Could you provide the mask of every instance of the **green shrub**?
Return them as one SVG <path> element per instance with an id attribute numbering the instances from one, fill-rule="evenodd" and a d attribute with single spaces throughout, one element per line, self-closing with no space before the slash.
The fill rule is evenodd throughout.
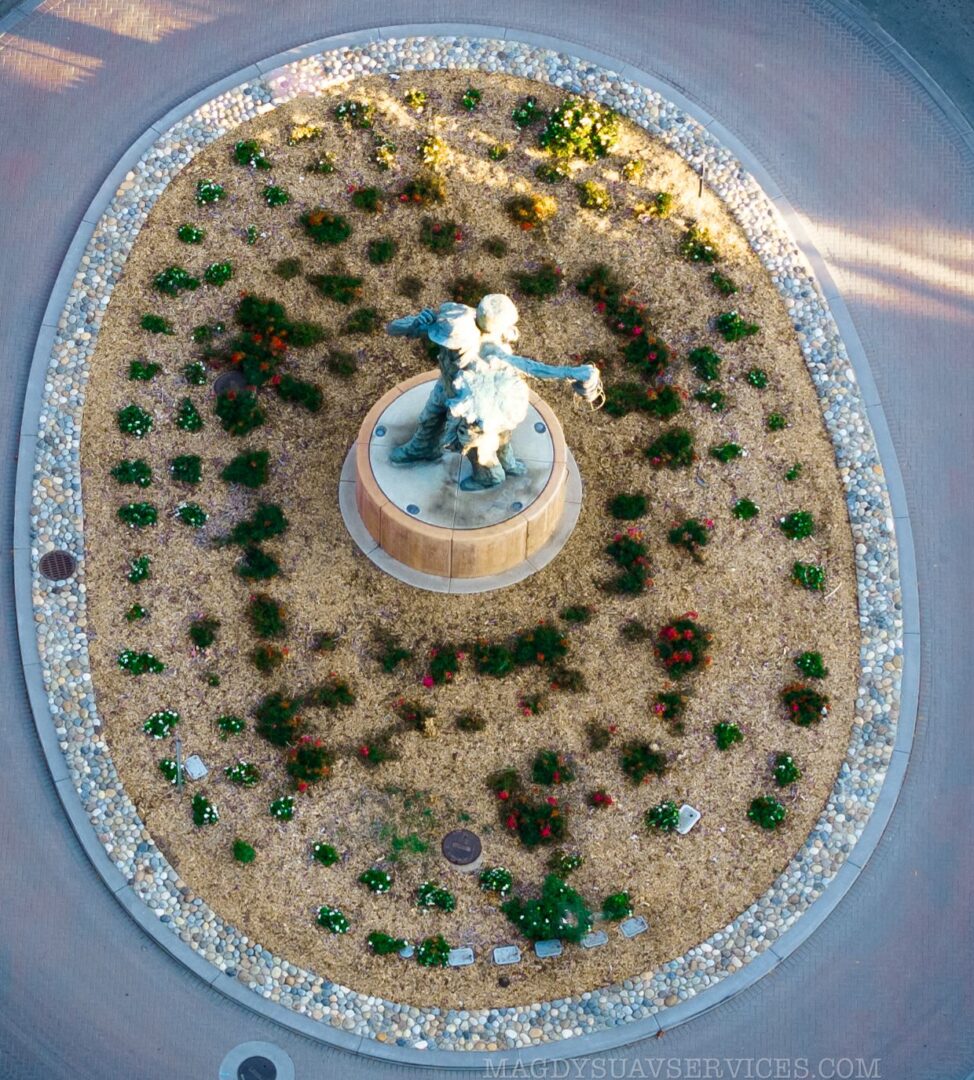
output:
<path id="1" fill-rule="evenodd" d="M 741 498 L 736 500 L 732 508 L 732 513 L 734 517 L 740 520 L 747 521 L 752 519 L 758 515 L 760 507 L 751 500 L 746 498 Z"/>
<path id="2" fill-rule="evenodd" d="M 192 816 L 195 827 L 202 827 L 214 824 L 219 821 L 219 814 L 217 809 L 203 793 L 196 793 L 192 801 Z"/>
<path id="3" fill-rule="evenodd" d="M 240 436 L 248 434 L 265 423 L 267 416 L 258 403 L 256 395 L 250 391 L 229 391 L 217 395 L 214 410 L 224 430 L 233 435 Z"/>
<path id="4" fill-rule="evenodd" d="M 194 485 L 198 484 L 201 479 L 201 458 L 197 455 L 180 455 L 170 460 L 169 467 L 170 474 L 174 481 Z"/>
<path id="5" fill-rule="evenodd" d="M 372 157 L 372 162 L 382 171 L 389 171 L 397 164 L 397 145 L 384 136 L 376 135 L 374 139 Z"/>
<path id="6" fill-rule="evenodd" d="M 791 577 L 793 582 L 810 591 L 824 591 L 826 578 L 824 568 L 818 565 L 796 561 L 793 565 Z"/>
<path id="7" fill-rule="evenodd" d="M 499 678 L 510 674 L 515 668 L 514 658 L 510 650 L 502 644 L 477 641 L 471 649 L 473 663 L 478 674 L 484 674 Z"/>
<path id="8" fill-rule="evenodd" d="M 552 749 L 539 751 L 534 760 L 532 768 L 532 783 L 548 786 L 573 782 L 576 778 L 574 768 L 564 755 Z"/>
<path id="9" fill-rule="evenodd" d="M 546 116 L 545 111 L 539 107 L 534 96 L 529 96 L 520 100 L 513 110 L 511 116 L 514 123 L 517 127 L 522 129 L 540 121 Z"/>
<path id="10" fill-rule="evenodd" d="M 636 368 L 644 377 L 654 378 L 662 374 L 668 364 L 669 358 L 669 347 L 657 337 L 643 333 L 643 325 L 634 325 L 629 332 L 636 335 L 626 345 L 623 351 L 624 358 L 627 364 Z M 624 310 L 625 314 L 639 310 L 631 307 Z M 639 324 L 645 321 L 639 313 L 637 317 Z M 624 321 L 616 325 L 625 326 Z"/>
<path id="11" fill-rule="evenodd" d="M 759 368 L 751 368 L 746 375 L 746 381 L 752 386 L 758 389 L 766 389 L 769 380 L 767 372 Z"/>
<path id="12" fill-rule="evenodd" d="M 232 852 L 234 860 L 243 864 L 249 864 L 255 861 L 256 857 L 256 851 L 253 846 L 240 839 L 235 839 L 233 845 Z"/>
<path id="13" fill-rule="evenodd" d="M 132 675 L 159 674 L 165 670 L 165 665 L 149 652 L 142 652 L 126 649 L 119 653 L 117 659 L 118 667 Z"/>
<path id="14" fill-rule="evenodd" d="M 129 608 L 125 615 L 126 622 L 133 622 L 141 620 L 148 617 L 149 613 L 141 604 L 136 603 Z"/>
<path id="15" fill-rule="evenodd" d="M 583 865 L 584 860 L 582 855 L 578 853 L 571 853 L 564 850 L 559 850 L 552 853 L 547 862 L 548 868 L 559 877 L 563 879 Z"/>
<path id="16" fill-rule="evenodd" d="M 450 298 L 455 302 L 475 308 L 484 296 L 495 291 L 490 285 L 486 284 L 479 272 L 455 278 L 450 286 Z"/>
<path id="17" fill-rule="evenodd" d="M 195 432 L 201 430 L 204 425 L 203 419 L 193 403 L 189 398 L 184 398 L 179 405 L 175 419 L 176 427 L 187 432 Z"/>
<path id="18" fill-rule="evenodd" d="M 640 531 L 631 527 L 624 533 L 616 533 L 611 542 L 606 548 L 606 553 L 615 561 L 621 572 L 607 587 L 610 591 L 626 594 L 639 594 L 652 583 L 648 548 Z"/>
<path id="19" fill-rule="evenodd" d="M 676 691 L 664 691 L 656 694 L 652 708 L 652 712 L 668 725 L 671 732 L 675 734 L 683 734 L 685 729 L 683 719 L 688 701 L 685 695 Z"/>
<path id="20" fill-rule="evenodd" d="M 669 530 L 667 538 L 670 544 L 681 548 L 691 555 L 694 561 L 699 563 L 703 561 L 701 551 L 709 542 L 709 533 L 713 526 L 713 522 L 708 519 L 704 522 L 691 518 Z"/>
<path id="21" fill-rule="evenodd" d="M 631 183 L 640 180 L 644 175 L 646 166 L 644 161 L 637 159 L 631 159 L 624 164 L 621 171 L 623 179 Z"/>
<path id="22" fill-rule="evenodd" d="M 758 333 L 760 328 L 757 324 L 749 323 L 744 320 L 736 310 L 719 314 L 715 320 L 715 328 L 727 342 L 735 342 Z"/>
<path id="23" fill-rule="evenodd" d="M 671 833 L 676 831 L 679 825 L 680 816 L 677 804 L 671 799 L 658 804 L 646 812 L 645 819 L 647 827 L 666 833 Z"/>
<path id="24" fill-rule="evenodd" d="M 244 452 L 234 457 L 220 473 L 221 479 L 228 483 L 235 483 L 254 489 L 267 484 L 269 477 L 269 452 L 265 450 Z"/>
<path id="25" fill-rule="evenodd" d="M 542 183 L 557 184 L 562 183 L 571 176 L 571 170 L 567 163 L 560 161 L 544 162 L 535 167 L 534 174 Z"/>
<path id="26" fill-rule="evenodd" d="M 671 620 L 658 631 L 655 651 L 671 679 L 680 679 L 703 666 L 709 665 L 710 661 L 708 650 L 713 635 L 696 622 L 696 612 L 690 612 Z"/>
<path id="27" fill-rule="evenodd" d="M 434 685 L 443 685 L 451 682 L 459 668 L 460 658 L 457 649 L 451 645 L 440 645 L 430 651 L 429 677 Z"/>
<path id="28" fill-rule="evenodd" d="M 428 103 L 428 96 L 426 92 L 416 88 L 409 88 L 403 95 L 403 100 L 408 107 L 418 112 L 422 112 Z"/>
<path id="29" fill-rule="evenodd" d="M 128 581 L 134 585 L 148 579 L 151 574 L 150 568 L 151 562 L 151 558 L 147 555 L 140 555 L 131 560 L 129 566 L 130 568 L 126 576 Z"/>
<path id="30" fill-rule="evenodd" d="M 722 296 L 726 297 L 734 294 L 739 291 L 737 285 L 729 278 L 714 270 L 709 277 L 711 282 Z"/>
<path id="31" fill-rule="evenodd" d="M 206 385 L 207 373 L 205 365 L 199 361 L 194 361 L 187 364 L 183 367 L 183 374 L 188 384 L 196 386 Z"/>
<path id="32" fill-rule="evenodd" d="M 216 638 L 216 632 L 220 626 L 220 621 L 208 616 L 192 621 L 189 626 L 188 633 L 193 645 L 200 649 L 205 649 L 212 645 Z"/>
<path id="33" fill-rule="evenodd" d="M 786 537 L 793 540 L 808 538 L 814 534 L 815 530 L 814 520 L 810 512 L 804 511 L 794 511 L 778 519 L 779 527 Z"/>
<path id="34" fill-rule="evenodd" d="M 324 153 L 311 160 L 305 167 L 305 171 L 312 174 L 327 175 L 334 173 L 336 166 L 332 155 L 328 153 Z"/>
<path id="35" fill-rule="evenodd" d="M 267 580 L 277 575 L 280 571 L 279 565 L 275 559 L 256 545 L 245 547 L 242 558 L 235 566 L 235 571 L 238 575 L 247 580 Z"/>
<path id="36" fill-rule="evenodd" d="M 690 262 L 701 262 L 707 264 L 712 264 L 720 260 L 720 254 L 708 230 L 692 222 L 681 238 L 678 248 L 679 253 Z"/>
<path id="37" fill-rule="evenodd" d="M 333 674 L 326 683 L 315 686 L 304 695 L 304 703 L 310 707 L 322 707 L 334 710 L 340 707 L 354 705 L 355 697 L 346 681 Z"/>
<path id="38" fill-rule="evenodd" d="M 270 804 L 269 809 L 270 816 L 276 820 L 286 822 L 293 819 L 295 807 L 295 803 L 292 796 L 286 795 L 273 800 Z"/>
<path id="39" fill-rule="evenodd" d="M 331 774 L 334 756 L 324 745 L 321 739 L 308 735 L 303 735 L 298 740 L 297 744 L 290 748 L 286 756 L 286 771 L 297 783 L 299 790 L 305 790 L 308 785 L 328 778 Z"/>
<path id="40" fill-rule="evenodd" d="M 713 733 L 718 750 L 723 751 L 728 749 L 736 743 L 744 741 L 744 736 L 737 724 L 726 722 L 719 722 L 713 726 Z"/>
<path id="41" fill-rule="evenodd" d="M 794 659 L 794 664 L 801 674 L 809 678 L 824 679 L 829 673 L 820 652 L 808 651 L 802 653 Z"/>
<path id="42" fill-rule="evenodd" d="M 618 141 L 619 133 L 619 116 L 610 108 L 590 98 L 567 97 L 550 115 L 545 126 L 539 136 L 539 144 L 554 156 L 565 158 L 577 157 L 590 162 L 606 156 Z"/>
<path id="43" fill-rule="evenodd" d="M 196 529 L 202 528 L 208 519 L 208 514 L 197 504 L 193 502 L 184 502 L 177 506 L 175 512 L 175 517 L 183 524 Z"/>
<path id="44" fill-rule="evenodd" d="M 373 128 L 375 116 L 375 108 L 370 102 L 352 99 L 346 99 L 334 108 L 333 114 L 338 121 L 350 127 L 366 130 Z"/>
<path id="45" fill-rule="evenodd" d="M 622 770 L 630 779 L 633 783 L 640 784 L 648 780 L 650 776 L 663 776 L 667 769 L 666 755 L 651 748 L 649 744 L 639 741 L 635 741 L 627 744 L 621 752 L 620 763 Z"/>
<path id="46" fill-rule="evenodd" d="M 388 873 L 378 868 L 370 868 L 364 872 L 359 876 L 358 881 L 363 884 L 371 891 L 375 893 L 385 893 L 391 888 L 392 880 Z"/>
<path id="47" fill-rule="evenodd" d="M 225 739 L 232 735 L 239 734 L 245 730 L 245 721 L 241 718 L 234 715 L 222 715 L 216 720 L 221 739 Z"/>
<path id="48" fill-rule="evenodd" d="M 609 513 L 614 517 L 621 520 L 635 520 L 645 515 L 648 505 L 646 497 L 641 493 L 619 493 L 607 502 Z"/>
<path id="49" fill-rule="evenodd" d="M 172 785 L 176 785 L 179 778 L 179 768 L 175 759 L 165 758 L 158 761 L 158 768 L 167 782 Z"/>
<path id="50" fill-rule="evenodd" d="M 769 432 L 775 432 L 783 430 L 787 428 L 788 424 L 787 418 L 781 413 L 776 411 L 769 414 L 766 418 L 766 427 Z"/>
<path id="51" fill-rule="evenodd" d="M 713 381 L 719 378 L 720 372 L 721 357 L 709 347 L 705 346 L 692 350 L 687 357 L 689 364 L 700 379 L 707 382 Z"/>
<path id="52" fill-rule="evenodd" d="M 562 609 L 560 613 L 560 618 L 567 622 L 580 625 L 587 625 L 591 620 L 595 609 L 588 605 L 572 605 Z"/>
<path id="53" fill-rule="evenodd" d="M 341 215 L 328 210 L 322 207 L 317 207 L 301 214 L 299 219 L 307 236 L 318 244 L 338 245 L 346 241 L 351 234 L 352 229 L 347 220 Z"/>
<path id="54" fill-rule="evenodd" d="M 261 144 L 255 139 L 236 141 L 233 151 L 233 159 L 237 164 L 265 171 L 272 168 L 272 162 L 267 157 Z"/>
<path id="55" fill-rule="evenodd" d="M 275 185 L 266 185 L 262 191 L 263 198 L 267 206 L 274 208 L 287 204 L 290 200 L 289 193 L 282 187 Z"/>
<path id="56" fill-rule="evenodd" d="M 156 363 L 146 362 L 139 360 L 132 360 L 129 366 L 129 379 L 133 381 L 150 381 L 162 370 L 160 365 Z"/>
<path id="57" fill-rule="evenodd" d="M 435 135 L 428 135 L 416 149 L 424 165 L 432 169 L 438 168 L 444 164 L 448 155 L 448 149 L 446 143 Z"/>
<path id="58" fill-rule="evenodd" d="M 321 410 L 323 402 L 323 395 L 320 387 L 312 383 L 294 377 L 288 374 L 281 375 L 275 387 L 278 397 L 287 403 L 300 405 L 310 412 L 315 413 Z"/>
<path id="59" fill-rule="evenodd" d="M 348 919 L 339 909 L 323 906 L 318 909 L 316 917 L 316 924 L 334 934 L 344 934 L 349 930 L 350 924 Z"/>
<path id="60" fill-rule="evenodd" d="M 367 247 L 367 253 L 368 261 L 373 265 L 386 265 L 392 261 L 398 250 L 398 243 L 392 237 L 382 237 L 371 240 Z"/>
<path id="61" fill-rule="evenodd" d="M 455 720 L 455 725 L 457 729 L 465 733 L 476 733 L 486 729 L 486 722 L 483 717 L 476 713 L 471 712 L 458 715 Z"/>
<path id="62" fill-rule="evenodd" d="M 274 266 L 274 273 L 286 281 L 291 280 L 299 275 L 302 269 L 302 262 L 300 258 L 294 257 L 290 257 L 278 261 Z"/>
<path id="63" fill-rule="evenodd" d="M 515 277 L 518 287 L 524 295 L 537 298 L 549 298 L 557 294 L 562 285 L 563 271 L 554 263 L 550 261 L 544 261 L 536 271 L 519 273 Z"/>
<path id="64" fill-rule="evenodd" d="M 525 847 L 532 848 L 540 845 L 559 842 L 565 837 L 567 830 L 567 815 L 553 796 L 539 801 L 516 788 L 510 792 L 498 792 L 498 804 L 502 823 L 510 832 L 515 833 Z"/>
<path id="65" fill-rule="evenodd" d="M 132 502 L 118 508 L 117 515 L 122 522 L 131 528 L 142 528 L 155 525 L 157 520 L 157 510 L 152 504 L 145 502 Z"/>
<path id="66" fill-rule="evenodd" d="M 513 223 L 526 232 L 545 224 L 554 217 L 557 211 L 557 202 L 553 197 L 535 194 L 516 195 L 507 201 L 506 208 L 509 217 Z"/>
<path id="67" fill-rule="evenodd" d="M 592 914 L 581 895 L 555 874 L 548 874 L 542 886 L 539 898 L 525 900 L 515 897 L 505 902 L 501 908 L 503 913 L 529 940 L 536 941 L 555 939 L 563 939 L 576 944 L 591 930 Z"/>
<path id="68" fill-rule="evenodd" d="M 560 629 L 551 622 L 540 622 L 537 626 L 518 635 L 515 640 L 512 655 L 515 663 L 522 665 L 534 664 L 543 665 L 553 665 L 568 653 L 568 642 Z"/>
<path id="69" fill-rule="evenodd" d="M 729 406 L 728 400 L 725 394 L 718 389 L 713 388 L 702 388 L 694 393 L 694 400 L 706 405 L 714 412 L 720 413 L 725 411 Z"/>
<path id="70" fill-rule="evenodd" d="M 606 388 L 605 412 L 615 417 L 621 417 L 635 411 L 644 412 L 659 419 L 668 419 L 682 410 L 682 404 L 679 392 L 671 386 L 663 386 L 658 389 L 638 383 L 623 382 L 612 384 Z"/>
<path id="71" fill-rule="evenodd" d="M 367 942 L 369 949 L 376 955 L 389 955 L 400 952 L 407 947 L 408 943 L 405 939 L 394 937 L 383 932 L 373 932 L 368 935 Z"/>
<path id="72" fill-rule="evenodd" d="M 492 144 L 487 151 L 487 156 L 491 161 L 498 162 L 505 160 L 508 156 L 510 152 L 510 147 L 505 144 Z"/>
<path id="73" fill-rule="evenodd" d="M 148 332 L 156 334 L 173 335 L 175 332 L 170 322 L 164 318 L 155 314 L 147 313 L 142 316 L 139 324 L 142 329 Z"/>
<path id="74" fill-rule="evenodd" d="M 479 875 L 480 890 L 494 892 L 504 896 L 511 890 L 513 883 L 513 877 L 510 871 L 503 867 L 484 868 Z"/>
<path id="75" fill-rule="evenodd" d="M 741 446 L 734 442 L 729 441 L 711 447 L 709 453 L 711 457 L 723 463 L 727 463 L 735 459 L 746 456 L 746 450 Z"/>
<path id="76" fill-rule="evenodd" d="M 669 216 L 673 207 L 673 197 L 671 193 L 666 191 L 661 191 L 656 193 L 650 201 L 636 203 L 633 209 L 637 216 L 641 218 L 645 216 L 660 218 L 665 218 Z"/>
<path id="77" fill-rule="evenodd" d="M 299 124 L 293 125 L 290 129 L 286 143 L 290 146 L 298 145 L 305 142 L 314 141 L 320 138 L 324 132 L 323 128 L 317 125 L 308 123 L 310 124 Z"/>
<path id="78" fill-rule="evenodd" d="M 149 715 L 143 726 L 143 731 L 154 739 L 158 740 L 168 737 L 171 731 L 180 721 L 180 714 L 174 710 L 166 709 L 156 711 Z"/>
<path id="79" fill-rule="evenodd" d="M 431 882 L 425 880 L 416 890 L 416 905 L 423 908 L 430 908 L 434 907 L 448 913 L 454 911 L 456 904 L 456 899 L 449 890 L 441 886 L 435 885 Z"/>
<path id="80" fill-rule="evenodd" d="M 151 467 L 142 459 L 130 460 L 126 459 L 121 461 L 111 469 L 111 476 L 120 484 L 134 484 L 140 488 L 146 488 L 151 484 L 152 476 Z"/>
<path id="81" fill-rule="evenodd" d="M 791 720 L 798 725 L 806 727 L 819 722 L 828 715 L 830 703 L 828 696 L 802 684 L 791 684 L 781 692 L 781 700 Z"/>
<path id="82" fill-rule="evenodd" d="M 312 846 L 311 853 L 313 859 L 321 865 L 328 867 L 332 866 L 340 861 L 340 856 L 337 850 L 333 845 L 322 842 L 315 842 Z"/>
<path id="83" fill-rule="evenodd" d="M 184 268 L 174 265 L 158 273 L 153 279 L 153 285 L 158 291 L 170 296 L 177 296 L 184 291 L 193 291 L 199 287 L 200 281 L 188 273 Z"/>
<path id="84" fill-rule="evenodd" d="M 381 321 L 378 311 L 373 308 L 359 308 L 350 315 L 346 321 L 343 332 L 350 334 L 372 334 L 379 328 Z"/>
<path id="85" fill-rule="evenodd" d="M 599 213 L 608 213 L 612 207 L 612 202 L 609 192 L 604 186 L 593 181 L 589 180 L 576 185 L 579 201 L 579 205 L 583 208 L 593 210 Z"/>
<path id="86" fill-rule="evenodd" d="M 280 638 L 285 635 L 287 628 L 284 607 L 266 593 L 257 593 L 250 597 L 247 612 L 247 618 L 253 633 L 258 637 L 264 639 Z"/>
<path id="87" fill-rule="evenodd" d="M 785 820 L 787 813 L 786 808 L 775 798 L 771 796 L 760 796 L 751 801 L 747 814 L 748 819 L 756 823 L 766 830 L 774 830 Z"/>
<path id="88" fill-rule="evenodd" d="M 450 947 L 442 935 L 436 935 L 425 939 L 417 945 L 415 954 L 418 963 L 425 967 L 443 967 L 448 966 Z"/>
<path id="89" fill-rule="evenodd" d="M 285 658 L 285 653 L 280 647 L 267 644 L 260 644 L 252 649 L 249 654 L 249 658 L 260 674 L 265 675 L 271 674 L 283 665 Z"/>
<path id="90" fill-rule="evenodd" d="M 231 262 L 215 263 L 208 264 L 204 272 L 204 279 L 207 284 L 219 287 L 224 285 L 232 279 L 233 275 L 233 270 Z"/>
<path id="91" fill-rule="evenodd" d="M 429 250 L 438 255 L 449 255 L 454 253 L 457 242 L 463 237 L 456 222 L 452 220 L 425 218 L 421 224 L 420 240 Z"/>
<path id="92" fill-rule="evenodd" d="M 260 769 L 254 764 L 244 761 L 240 761 L 224 769 L 225 778 L 233 784 L 245 787 L 255 786 L 261 778 Z"/>
<path id="93" fill-rule="evenodd" d="M 785 473 L 783 478 L 789 482 L 794 482 L 799 479 L 803 471 L 803 464 L 795 462 Z"/>
<path id="94" fill-rule="evenodd" d="M 272 744 L 281 747 L 293 744 L 301 733 L 305 721 L 301 714 L 302 700 L 298 697 L 274 691 L 263 698 L 255 709 L 256 732 Z"/>
<path id="95" fill-rule="evenodd" d="M 791 755 L 784 753 L 780 753 L 776 757 L 772 775 L 778 787 L 783 787 L 791 785 L 801 779 L 802 774 Z"/>
<path id="96" fill-rule="evenodd" d="M 631 901 L 628 892 L 623 891 L 608 895 L 602 902 L 602 915 L 606 920 L 618 921 L 629 917 L 633 910 Z"/>
<path id="97" fill-rule="evenodd" d="M 134 403 L 119 409 L 116 415 L 117 425 L 122 433 L 134 436 L 139 439 L 143 438 L 151 431 L 153 423 L 152 415 Z"/>
<path id="98" fill-rule="evenodd" d="M 177 228 L 177 236 L 180 241 L 187 244 L 198 244 L 202 242 L 205 236 L 205 230 L 188 223 L 184 223 Z"/>
<path id="99" fill-rule="evenodd" d="M 696 459 L 692 434 L 685 427 L 669 429 L 650 444 L 645 453 L 654 467 L 665 467 L 673 469 L 690 467 Z"/>
<path id="100" fill-rule="evenodd" d="M 482 98 L 482 92 L 469 85 L 460 98 L 460 104 L 463 109 L 468 112 L 474 111 L 480 105 Z"/>

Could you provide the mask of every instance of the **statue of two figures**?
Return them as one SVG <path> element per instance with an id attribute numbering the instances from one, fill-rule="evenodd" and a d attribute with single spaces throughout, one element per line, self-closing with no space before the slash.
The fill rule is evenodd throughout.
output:
<path id="1" fill-rule="evenodd" d="M 476 309 L 453 302 L 390 322 L 386 330 L 391 336 L 426 337 L 439 346 L 440 375 L 421 413 L 415 432 L 407 442 L 391 451 L 390 459 L 397 464 L 439 460 L 444 450 L 459 451 L 469 459 L 473 473 L 461 482 L 461 489 L 469 491 L 487 489 L 501 484 L 507 475 L 524 475 L 527 466 L 516 458 L 510 441 L 514 431 L 527 415 L 530 394 L 522 376 L 570 381 L 577 396 L 594 407 L 602 405 L 604 394 L 599 369 L 592 365 L 554 366 L 516 355 L 510 349 L 518 338 L 516 305 L 504 294 L 485 295 Z"/>

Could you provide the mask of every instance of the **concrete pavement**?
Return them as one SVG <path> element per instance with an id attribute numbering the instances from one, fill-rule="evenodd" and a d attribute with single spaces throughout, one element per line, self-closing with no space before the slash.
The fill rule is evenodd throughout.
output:
<path id="1" fill-rule="evenodd" d="M 971 458 L 969 344 L 974 323 L 974 174 L 962 140 L 899 62 L 817 3 L 756 0 L 565 3 L 548 0 L 519 8 L 491 2 L 318 4 L 153 0 L 123 5 L 67 0 L 43 5 L 0 41 L 0 248 L 5 254 L 1 337 L 6 391 L 0 403 L 3 445 L 10 462 L 29 357 L 50 287 L 81 214 L 111 165 L 130 142 L 165 111 L 203 85 L 266 55 L 328 33 L 421 20 L 492 22 L 581 42 L 656 73 L 699 102 L 756 154 L 798 210 L 833 272 L 870 359 L 902 466 L 919 556 L 922 622 L 926 636 L 917 745 L 900 804 L 879 849 L 839 909 L 803 947 L 749 992 L 691 1024 L 614 1057 L 693 1075 L 688 1058 L 822 1058 L 880 1058 L 879 1075 L 896 1080 L 962 1080 L 973 1067 L 969 827 L 974 806 L 968 779 L 971 753 L 962 673 L 971 670 L 971 646 L 961 631 L 972 592 L 960 576 L 960 541 L 974 526 L 966 469 Z M 5 783 L 0 795 L 0 843 L 5 856 L 0 909 L 0 1077 L 214 1077 L 225 1051 L 237 1042 L 265 1038 L 287 1048 L 301 1077 L 391 1075 L 406 1071 L 323 1049 L 220 998 L 143 937 L 97 880 L 73 839 L 38 751 L 18 665 L 7 564 L 2 580 L 6 617 L 0 627 L 0 685 L 6 704 L 0 737 Z M 10 535 L 12 485 L 4 486 L 0 525 Z"/>

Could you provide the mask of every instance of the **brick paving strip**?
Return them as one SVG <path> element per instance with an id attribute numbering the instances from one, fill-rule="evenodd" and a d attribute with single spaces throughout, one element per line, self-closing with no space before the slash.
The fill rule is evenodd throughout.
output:
<path id="1" fill-rule="evenodd" d="M 448 37 L 389 38 L 377 30 L 317 44 L 285 67 L 276 60 L 256 65 L 181 107 L 151 127 L 107 180 L 78 232 L 42 323 L 26 404 L 17 498 L 31 510 L 18 516 L 15 546 L 21 643 L 39 734 L 63 801 L 84 846 L 120 902 L 162 944 L 214 986 L 248 1005 L 326 1041 L 405 1062 L 475 1065 L 490 1056 L 477 1051 L 535 1048 L 538 1057 L 583 1053 L 625 1043 L 687 1019 L 752 983 L 801 943 L 853 883 L 886 823 L 905 770 L 912 733 L 912 714 L 898 725 L 905 631 L 915 640 L 916 626 L 905 626 L 894 524 L 906 530 L 905 508 L 892 504 L 875 439 L 881 439 L 885 464 L 894 465 L 884 426 L 874 434 L 869 420 L 882 417 L 864 397 L 826 301 L 839 302 L 830 280 L 820 269 L 820 288 L 784 223 L 795 224 L 789 207 L 763 176 L 764 190 L 741 166 L 712 122 L 699 123 L 688 103 L 649 88 L 653 81 L 628 66 L 610 72 L 590 53 L 583 59 L 503 37 L 503 30 L 480 27 Z M 605 101 L 684 157 L 728 205 L 783 296 L 822 405 L 846 493 L 856 552 L 863 665 L 852 742 L 822 816 L 800 851 L 768 892 L 719 933 L 659 969 L 589 994 L 528 1007 L 465 1011 L 429 1010 L 363 996 L 271 955 L 224 922 L 199 899 L 187 904 L 175 884 L 178 876 L 155 846 L 119 782 L 99 728 L 87 662 L 79 443 L 87 365 L 110 294 L 148 210 L 168 182 L 199 150 L 238 124 L 316 87 L 367 75 L 451 66 L 537 78 Z M 76 576 L 53 583 L 38 573 L 41 556 L 62 548 L 79 558 Z M 153 883 L 134 882 L 139 870 L 152 872 Z M 913 712 L 913 686 L 903 696 Z"/>

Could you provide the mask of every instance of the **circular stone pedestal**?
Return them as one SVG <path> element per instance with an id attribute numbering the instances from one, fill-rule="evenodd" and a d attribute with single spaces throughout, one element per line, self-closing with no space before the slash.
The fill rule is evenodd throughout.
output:
<path id="1" fill-rule="evenodd" d="M 569 493 L 569 457 L 560 423 L 549 407 L 532 392 L 527 416 L 510 439 L 516 456 L 528 467 L 524 476 L 508 476 L 504 483 L 488 490 L 462 491 L 459 484 L 471 473 L 471 465 L 462 454 L 445 452 L 439 461 L 397 465 L 390 460 L 390 451 L 409 440 L 439 372 L 432 370 L 395 386 L 372 407 L 361 427 L 342 481 L 354 481 L 355 508 L 363 528 L 386 556 L 410 569 L 440 579 L 488 579 L 524 567 L 523 577 L 540 567 L 527 561 L 543 552 L 570 514 L 572 527 L 577 516 L 580 491 L 574 492 L 573 505 L 565 514 Z"/>

